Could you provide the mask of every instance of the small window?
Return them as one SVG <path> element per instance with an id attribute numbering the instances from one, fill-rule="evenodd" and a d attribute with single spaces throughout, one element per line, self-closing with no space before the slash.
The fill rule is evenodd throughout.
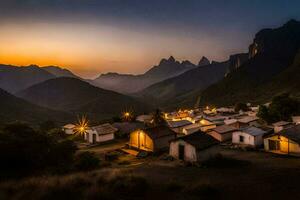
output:
<path id="1" fill-rule="evenodd" d="M 239 140 L 240 142 L 244 142 L 244 136 L 239 136 Z"/>

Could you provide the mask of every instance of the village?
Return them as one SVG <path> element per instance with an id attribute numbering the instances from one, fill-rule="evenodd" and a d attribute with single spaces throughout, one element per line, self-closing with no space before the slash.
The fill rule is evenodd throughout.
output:
<path id="1" fill-rule="evenodd" d="M 122 122 L 106 123 L 90 127 L 86 118 L 79 120 L 79 124 L 68 124 L 63 127 L 63 131 L 68 135 L 81 134 L 84 140 L 79 143 L 80 151 L 92 151 L 107 160 L 117 160 L 117 162 L 122 164 L 139 163 L 142 158 L 152 158 L 143 161 L 146 162 L 153 162 L 153 160 L 166 160 L 170 163 L 176 163 L 198 165 L 208 160 L 228 153 L 229 150 L 239 156 L 240 152 L 244 151 L 257 152 L 261 154 L 267 154 L 278 155 L 286 157 L 296 157 L 300 156 L 300 116 L 293 116 L 291 121 L 280 121 L 271 124 L 267 124 L 257 116 L 259 106 L 254 106 L 248 103 L 246 111 L 241 110 L 237 110 L 233 107 L 221 107 L 219 108 L 207 106 L 201 109 L 179 110 L 172 112 L 161 112 L 158 110 L 153 113 L 136 116 L 129 112 L 124 112 L 122 118 Z"/>

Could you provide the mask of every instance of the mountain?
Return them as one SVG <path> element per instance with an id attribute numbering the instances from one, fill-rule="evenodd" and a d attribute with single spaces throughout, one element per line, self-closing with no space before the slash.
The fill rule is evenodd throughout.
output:
<path id="1" fill-rule="evenodd" d="M 44 67 L 40 67 L 43 69 L 48 72 L 52 74 L 56 77 L 67 77 L 80 78 L 74 74 L 70 71 L 66 69 L 56 66 L 46 66 Z"/>
<path id="2" fill-rule="evenodd" d="M 229 61 L 224 62 L 216 63 L 198 67 L 194 69 L 188 71 L 180 75 L 163 81 L 152 85 L 137 94 L 137 96 L 142 97 L 146 100 L 148 99 L 153 102 L 158 102 L 158 105 L 165 104 L 163 103 L 170 104 L 179 96 L 191 92 L 196 89 L 196 90 L 200 90 L 204 89 L 210 85 L 222 79 L 224 76 L 229 66 Z"/>
<path id="3" fill-rule="evenodd" d="M 20 98 L 14 96 L 2 89 L 0 89 L 0 103 L 1 101 L 0 108 L 1 112 L 0 113 L 0 123 L 7 123 L 15 121 L 22 121 L 35 124 L 41 122 L 48 120 L 51 120 L 56 122 L 60 124 L 66 123 L 67 121 L 74 120 L 74 117 L 66 113 L 64 113 L 59 111 L 55 111 L 38 106 L 37 106 L 26 101 Z"/>
<path id="4" fill-rule="evenodd" d="M 0 88 L 1 88 L 11 93 L 14 93 L 35 84 L 55 77 L 54 75 L 46 71 L 35 65 L 25 66 L 20 67 L 9 65 L 0 65 Z"/>
<path id="5" fill-rule="evenodd" d="M 93 81 L 93 84 L 102 88 L 103 88 L 115 91 L 126 94 L 134 93 L 139 91 L 153 84 L 164 80 L 173 77 L 177 76 L 183 73 L 196 67 L 198 67 L 189 61 L 184 61 L 180 62 L 175 60 L 176 59 L 172 56 L 167 59 L 162 59 L 158 65 L 153 67 L 145 73 L 140 75 L 119 74 L 115 73 L 109 73 L 101 75 Z"/>
<path id="6" fill-rule="evenodd" d="M 253 42 L 249 47 L 249 60 L 233 72 L 228 74 L 224 79 L 209 87 L 201 93 L 202 99 L 202 103 L 208 104 L 225 105 L 233 104 L 237 102 L 254 102 L 259 103 L 271 99 L 276 93 L 285 92 L 292 92 L 292 94 L 299 94 L 299 67 L 296 63 L 296 55 L 300 48 L 300 22 L 295 20 L 291 20 L 279 28 L 271 29 L 264 29 L 258 32 L 255 37 Z M 199 92 L 194 98 L 200 95 Z"/>
<path id="7" fill-rule="evenodd" d="M 198 66 L 203 66 L 211 64 L 209 63 L 211 62 L 207 59 L 209 58 L 206 58 L 204 55 L 200 60 L 198 64 Z"/>
<path id="8" fill-rule="evenodd" d="M 122 112 L 127 110 L 131 110 L 135 113 L 141 113 L 145 111 L 148 111 L 149 107 L 131 97 L 107 90 L 101 89 L 81 80 L 75 78 L 64 77 L 48 80 L 30 87 L 18 93 L 18 96 L 35 104 L 53 109 L 71 112 L 77 114 L 87 114 L 90 118 L 97 119 L 103 119 L 118 115 Z"/>
<path id="9" fill-rule="evenodd" d="M 19 66 L 7 65 L 0 64 L 0 88 L 1 88 L 11 93 L 15 93 L 19 91 L 41 82 L 58 77 L 67 77 L 80 78 L 72 73 L 72 72 L 66 69 L 61 68 L 57 66 L 50 66 L 40 67 L 36 65 L 23 66 Z"/>

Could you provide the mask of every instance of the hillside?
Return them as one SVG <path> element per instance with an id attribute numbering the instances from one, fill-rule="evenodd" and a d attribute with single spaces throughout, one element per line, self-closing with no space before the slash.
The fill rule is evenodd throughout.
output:
<path id="1" fill-rule="evenodd" d="M 59 111 L 55 111 L 38 106 L 32 104 L 22 99 L 16 97 L 1 89 L 0 90 L 0 103 L 1 101 L 0 108 L 1 112 L 0 113 L 0 123 L 7 123 L 15 121 L 22 121 L 35 124 L 41 122 L 48 120 L 51 120 L 56 122 L 60 124 L 65 123 L 71 120 L 73 120 L 76 118 L 68 114 Z"/>
<path id="2" fill-rule="evenodd" d="M 144 104 L 130 97 L 114 92 L 96 87 L 78 79 L 64 77 L 49 80 L 33 86 L 18 93 L 19 96 L 35 104 L 54 109 L 72 112 L 76 114 L 86 114 L 94 118 L 101 119 L 117 115 L 126 110 L 131 110 L 137 113 L 143 112 L 148 110 L 148 107 Z"/>
<path id="3" fill-rule="evenodd" d="M 0 88 L 1 88 L 11 93 L 15 93 L 16 92 L 24 89 L 30 86 L 43 81 L 53 78 L 56 76 L 42 69 L 35 65 L 25 66 L 20 67 L 9 65 L 0 65 Z"/>
<path id="4" fill-rule="evenodd" d="M 125 74 L 111 73 L 103 74 L 96 78 L 92 83 L 97 86 L 122 93 L 128 94 L 137 92 L 153 84 L 175 76 L 176 76 L 196 67 L 196 65 L 188 61 L 181 62 L 177 61 L 172 56 L 168 59 L 162 59 L 158 65 L 153 67 L 144 74 L 136 75 Z M 200 63 L 205 63 L 209 62 L 208 60 L 204 60 Z"/>
<path id="5" fill-rule="evenodd" d="M 234 104 L 236 102 L 255 102 L 257 103 L 271 99 L 276 93 L 287 92 L 298 93 L 299 75 L 297 65 L 292 65 L 294 59 L 296 54 L 300 48 L 300 22 L 291 19 L 289 22 L 278 28 L 274 29 L 265 29 L 257 33 L 252 44 L 250 45 L 249 50 L 250 60 L 235 71 L 231 73 L 221 81 L 209 87 L 201 94 L 202 98 L 202 103 L 206 103 L 220 105 Z M 293 81 L 295 86 L 293 90 L 291 90 L 290 81 Z M 196 98 L 194 96 L 189 98 Z"/>
<path id="6" fill-rule="evenodd" d="M 214 83 L 223 78 L 229 66 L 229 62 L 221 62 L 195 68 L 184 73 L 180 75 L 152 85 L 136 95 L 140 97 L 147 99 L 155 99 L 159 105 L 160 103 L 171 102 L 180 95 L 182 95 L 192 91 L 196 89 L 199 90 L 204 89 L 208 86 Z"/>

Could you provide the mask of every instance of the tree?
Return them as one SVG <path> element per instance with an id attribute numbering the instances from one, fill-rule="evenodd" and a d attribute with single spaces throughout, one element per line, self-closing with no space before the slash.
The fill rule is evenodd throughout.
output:
<path id="1" fill-rule="evenodd" d="M 165 120 L 163 116 L 163 113 L 158 109 L 157 108 L 153 114 L 153 120 L 152 122 L 153 126 L 158 126 L 163 125 L 165 124 Z"/>
<path id="2" fill-rule="evenodd" d="M 293 98 L 292 99 L 288 93 L 284 93 L 284 94 L 277 96 L 273 98 L 272 102 L 269 107 L 269 113 L 271 116 L 273 121 L 277 121 L 282 120 L 290 121 L 291 120 L 291 116 L 299 114 L 300 108 L 299 110 L 300 104 L 300 102 L 297 100 Z"/>
<path id="3" fill-rule="evenodd" d="M 259 112 L 258 113 L 258 117 L 269 123 L 271 123 L 282 120 L 286 121 L 290 121 L 292 116 L 300 114 L 300 103 L 299 101 L 295 99 L 290 97 L 289 94 L 284 94 L 280 95 L 273 98 L 271 103 L 269 107 L 264 106 L 260 106 Z"/>
<path id="4" fill-rule="evenodd" d="M 243 111 L 248 111 L 249 109 L 247 105 L 248 104 L 242 103 L 239 103 L 235 104 L 235 108 L 234 108 L 236 113 L 237 112 L 238 112 L 242 110 Z"/>
<path id="5" fill-rule="evenodd" d="M 47 132 L 55 128 L 57 128 L 56 124 L 54 124 L 56 123 L 50 120 L 46 120 L 48 121 L 45 121 L 39 125 L 40 130 L 43 132 Z"/>
<path id="6" fill-rule="evenodd" d="M 259 106 L 259 112 L 258 110 L 257 116 L 265 121 L 265 122 L 270 123 L 272 122 L 272 120 L 267 107 L 268 106 L 262 105 Z"/>

